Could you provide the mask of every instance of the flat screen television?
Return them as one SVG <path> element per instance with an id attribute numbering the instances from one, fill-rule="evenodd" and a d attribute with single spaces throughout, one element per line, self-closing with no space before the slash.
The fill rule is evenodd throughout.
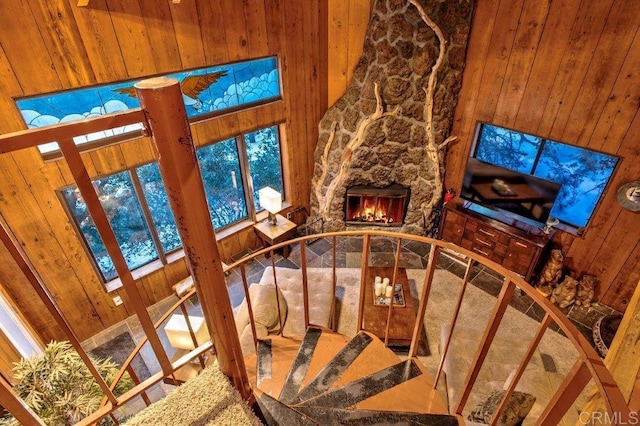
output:
<path id="1" fill-rule="evenodd" d="M 518 220 L 523 220 L 535 226 L 542 227 L 546 223 L 561 188 L 560 184 L 523 173 L 483 162 L 475 158 L 469 158 L 465 172 L 460 197 L 475 204 Z"/>

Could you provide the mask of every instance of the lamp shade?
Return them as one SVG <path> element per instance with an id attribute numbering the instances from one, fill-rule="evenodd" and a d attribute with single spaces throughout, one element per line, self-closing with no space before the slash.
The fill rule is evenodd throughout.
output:
<path id="1" fill-rule="evenodd" d="M 176 314 L 171 317 L 164 328 L 168 339 L 172 347 L 179 349 L 186 349 L 191 350 L 195 348 L 191 335 L 184 316 Z M 199 317 L 189 316 L 189 321 L 195 335 L 198 346 L 203 344 L 210 339 L 206 323 L 203 317 Z"/>
<path id="2" fill-rule="evenodd" d="M 258 191 L 259 198 L 259 202 L 260 206 L 269 212 L 275 214 L 282 210 L 282 197 L 280 193 L 269 186 L 262 188 Z"/>

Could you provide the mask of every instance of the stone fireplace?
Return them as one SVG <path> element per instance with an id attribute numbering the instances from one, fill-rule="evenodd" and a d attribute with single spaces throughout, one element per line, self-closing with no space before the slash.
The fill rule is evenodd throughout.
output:
<path id="1" fill-rule="evenodd" d="M 324 231 L 344 230 L 348 226 L 367 221 L 369 225 L 390 226 L 407 233 L 428 234 L 433 230 L 443 190 L 444 159 L 458 94 L 460 89 L 466 46 L 474 0 L 376 0 L 369 23 L 362 54 L 345 94 L 327 111 L 319 124 L 319 138 L 314 157 L 315 164 L 311 192 L 311 221 L 322 219 Z M 376 197 L 369 194 L 351 197 L 351 191 L 364 185 L 380 189 L 398 185 L 407 189 L 402 220 L 385 212 L 387 221 L 366 209 Z M 385 203 L 373 205 L 375 211 Z"/>
<path id="2" fill-rule="evenodd" d="M 347 225 L 372 225 L 388 227 L 402 227 L 404 220 L 406 211 L 406 207 L 409 200 L 409 189 L 398 184 L 394 184 L 385 188 L 378 188 L 367 185 L 359 185 L 348 188 L 346 192 L 345 209 L 345 217 Z"/>

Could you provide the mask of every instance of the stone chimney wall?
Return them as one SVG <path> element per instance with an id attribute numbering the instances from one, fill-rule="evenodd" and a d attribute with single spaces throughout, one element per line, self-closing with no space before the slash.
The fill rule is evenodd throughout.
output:
<path id="1" fill-rule="evenodd" d="M 400 115 L 385 117 L 374 122 L 367 128 L 362 145 L 354 151 L 346 179 L 337 187 L 330 208 L 330 218 L 324 225 L 325 232 L 346 229 L 344 206 L 346 188 L 355 185 L 370 185 L 383 188 L 396 182 L 410 189 L 410 200 L 402 231 L 415 234 L 428 234 L 435 225 L 432 217 L 424 218 L 421 205 L 433 197 L 434 166 L 444 168 L 444 154 L 440 159 L 440 164 L 431 164 L 425 153 L 426 137 L 424 112 L 428 79 L 439 52 L 439 42 L 437 36 L 425 23 L 414 6 L 407 0 L 376 0 L 368 28 L 362 55 L 346 92 L 325 114 L 319 125 L 319 139 L 314 156 L 315 160 L 313 189 L 322 174 L 321 158 L 329 137 L 332 124 L 337 122 L 337 131 L 328 156 L 328 173 L 322 184 L 323 195 L 342 164 L 345 146 L 354 137 L 360 122 L 376 110 L 374 83 L 378 83 L 385 111 L 399 105 L 401 109 Z M 437 75 L 438 83 L 434 95 L 434 126 L 437 142 L 441 144 L 449 135 L 460 87 L 474 0 L 419 0 L 425 11 L 441 29 L 447 42 L 444 61 Z M 311 220 L 318 216 L 318 201 L 312 189 L 311 200 Z"/>

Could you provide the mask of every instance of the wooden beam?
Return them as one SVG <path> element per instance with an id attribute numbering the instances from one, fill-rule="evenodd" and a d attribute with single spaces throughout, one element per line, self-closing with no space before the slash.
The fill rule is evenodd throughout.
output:
<path id="1" fill-rule="evenodd" d="M 205 318 L 217 355 L 221 371 L 229 377 L 244 399 L 249 399 L 252 394 L 234 321 L 226 285 L 223 268 L 209 211 L 194 145 L 178 80 L 160 77 L 144 80 L 134 85 L 145 115 L 153 142 L 157 150 L 159 167 L 176 221 L 188 263 L 202 307 Z"/>
<path id="2" fill-rule="evenodd" d="M 27 426 L 44 426 L 45 424 L 22 400 L 14 391 L 9 383 L 0 374 L 0 404 L 8 410 L 20 424 Z"/>

